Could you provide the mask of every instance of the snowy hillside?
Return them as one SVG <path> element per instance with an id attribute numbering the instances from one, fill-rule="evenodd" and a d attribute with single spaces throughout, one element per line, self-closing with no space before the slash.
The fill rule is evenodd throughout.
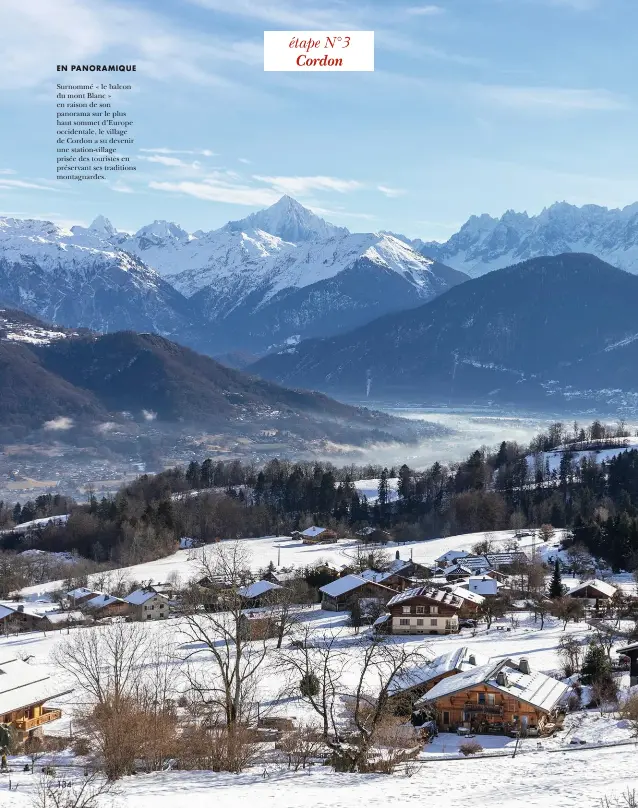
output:
<path id="1" fill-rule="evenodd" d="M 486 214 L 472 217 L 444 244 L 416 240 L 413 244 L 416 249 L 474 277 L 527 259 L 545 255 L 555 255 L 566 252 L 589 252 L 621 269 L 638 274 L 638 202 L 618 210 L 594 205 L 575 206 L 561 201 L 547 208 L 536 216 L 530 216 L 525 212 L 508 211 L 497 219 Z"/>

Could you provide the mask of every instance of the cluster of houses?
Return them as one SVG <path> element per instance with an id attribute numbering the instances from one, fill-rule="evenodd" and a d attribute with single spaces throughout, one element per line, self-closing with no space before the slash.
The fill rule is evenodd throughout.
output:
<path id="1" fill-rule="evenodd" d="M 63 609 L 50 608 L 39 605 L 22 604 L 16 605 L 0 604 L 0 631 L 5 634 L 28 631 L 50 631 L 102 620 L 106 618 L 119 617 L 134 621 L 162 620 L 168 617 L 171 610 L 171 601 L 166 591 L 166 585 L 158 584 L 139 588 L 124 597 L 120 597 L 82 587 L 70 591 L 65 594 Z"/>

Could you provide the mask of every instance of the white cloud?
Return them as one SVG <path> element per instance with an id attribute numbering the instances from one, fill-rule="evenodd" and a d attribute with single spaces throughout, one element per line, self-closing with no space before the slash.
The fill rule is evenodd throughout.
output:
<path id="1" fill-rule="evenodd" d="M 216 156 L 216 153 L 208 149 L 191 150 L 183 149 L 172 149 L 164 147 L 160 147 L 156 148 L 140 148 L 139 151 L 145 153 L 172 155 L 176 154 L 191 155 L 199 155 L 207 157 Z"/>
<path id="2" fill-rule="evenodd" d="M 5 190 L 18 189 L 53 191 L 59 190 L 57 188 L 42 184 L 26 181 L 5 179 L 0 176 L 0 188 Z"/>
<path id="3" fill-rule="evenodd" d="M 253 187 L 225 182 L 211 178 L 198 182 L 191 181 L 163 182 L 151 181 L 148 186 L 155 190 L 188 195 L 202 200 L 209 201 L 251 206 L 262 205 L 268 206 L 277 201 L 281 195 L 271 189 Z"/>
<path id="4" fill-rule="evenodd" d="M 231 88 L 237 85 L 223 75 L 220 66 L 227 61 L 258 65 L 262 57 L 262 48 L 254 41 L 226 41 L 211 34 L 181 27 L 160 14 L 121 2 L 96 2 L 84 0 L 2 0 L 2 24 L 0 28 L 0 50 L 3 60 L 0 86 L 14 90 L 51 83 L 54 76 L 58 79 L 70 78 L 70 73 L 54 73 L 56 63 L 74 64 L 105 59 L 121 59 L 129 63 L 136 63 L 140 72 L 159 80 L 177 79 L 185 82 Z"/>
<path id="5" fill-rule="evenodd" d="M 142 414 L 145 420 L 148 421 L 152 421 L 156 420 L 157 416 L 156 412 L 144 409 L 143 408 L 142 413 Z"/>
<path id="6" fill-rule="evenodd" d="M 158 164 L 170 167 L 175 167 L 193 169 L 198 170 L 202 165 L 197 161 L 187 162 L 182 160 L 182 159 L 161 154 L 149 155 L 139 155 L 139 159 Z"/>
<path id="7" fill-rule="evenodd" d="M 357 181 L 325 176 L 270 176 L 254 175 L 254 179 L 270 185 L 282 193 L 294 195 L 307 193 L 314 190 L 331 191 L 342 193 L 361 189 L 365 186 Z"/>
<path id="8" fill-rule="evenodd" d="M 120 193 L 130 194 L 134 194 L 135 190 L 129 186 L 124 183 L 118 181 L 110 186 L 111 190 Z"/>
<path id="9" fill-rule="evenodd" d="M 60 417 L 47 421 L 43 425 L 44 430 L 60 431 L 70 430 L 73 426 L 73 420 L 68 417 Z"/>
<path id="10" fill-rule="evenodd" d="M 434 5 L 425 5 L 423 6 L 415 6 L 406 8 L 405 11 L 408 15 L 421 16 L 435 16 L 444 13 L 445 9 L 440 6 Z"/>
<path id="11" fill-rule="evenodd" d="M 324 0 L 322 10 L 317 9 L 317 3 L 306 0 L 232 0 L 188 0 L 193 4 L 213 11 L 252 19 L 303 30 L 328 30 L 332 28 L 350 29 L 352 22 L 343 17 L 341 13 L 342 8 L 341 4 L 331 4 Z"/>
<path id="12" fill-rule="evenodd" d="M 567 112 L 572 111 L 615 111 L 629 108 L 628 100 L 606 90 L 598 89 L 581 89 L 495 85 L 472 85 L 478 97 L 481 101 L 490 101 L 509 108 L 534 111 L 542 110 Z"/>
<path id="13" fill-rule="evenodd" d="M 7 168 L 3 168 L 5 169 L 0 169 L 0 175 L 13 175 L 17 174 L 17 171 Z"/>
<path id="14" fill-rule="evenodd" d="M 395 198 L 403 195 L 407 192 L 403 189 L 394 188 L 383 185 L 378 185 L 377 189 L 386 196 L 390 198 Z"/>
<path id="15" fill-rule="evenodd" d="M 238 162 L 245 164 L 251 164 L 251 162 L 249 159 L 240 157 L 241 158 L 237 158 L 238 160 Z"/>

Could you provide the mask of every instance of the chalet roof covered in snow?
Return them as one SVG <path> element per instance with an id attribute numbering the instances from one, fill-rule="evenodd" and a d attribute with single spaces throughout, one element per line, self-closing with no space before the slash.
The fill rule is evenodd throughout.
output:
<path id="1" fill-rule="evenodd" d="M 157 593 L 154 589 L 139 589 L 134 591 L 125 597 L 124 600 L 128 603 L 135 606 L 142 605 L 148 601 L 156 597 L 160 597 L 164 600 L 168 600 L 165 595 Z"/>
<path id="2" fill-rule="evenodd" d="M 415 598 L 423 598 L 459 608 L 462 604 L 461 600 L 458 596 L 447 590 L 435 588 L 431 586 L 425 585 L 411 588 L 399 593 L 392 597 L 388 603 L 388 607 L 409 601 Z"/>
<path id="3" fill-rule="evenodd" d="M 318 590 L 329 597 L 336 598 L 369 584 L 381 586 L 389 592 L 394 591 L 389 588 L 384 586 L 376 581 L 367 579 L 355 574 L 349 574 L 335 580 L 322 587 Z"/>
<path id="4" fill-rule="evenodd" d="M 462 559 L 472 554 L 467 551 L 459 550 L 450 550 L 445 553 L 434 560 L 438 564 L 445 564 L 453 562 L 458 559 Z"/>
<path id="5" fill-rule="evenodd" d="M 95 596 L 101 594 L 93 590 L 89 589 L 85 587 L 79 587 L 66 593 L 68 597 L 72 600 L 77 600 L 91 595 Z"/>
<path id="6" fill-rule="evenodd" d="M 76 622 L 82 622 L 84 619 L 84 614 L 80 611 L 61 611 L 59 612 L 48 612 L 45 616 L 48 622 L 54 625 L 65 625 Z"/>
<path id="7" fill-rule="evenodd" d="M 70 692 L 71 688 L 65 686 L 42 670 L 40 666 L 31 665 L 7 654 L 0 658 L 0 714 L 6 714 L 23 707 L 27 707 Z"/>
<path id="8" fill-rule="evenodd" d="M 604 597 L 612 598 L 616 594 L 617 588 L 608 583 L 598 579 L 590 579 L 574 587 L 567 592 L 567 596 L 572 596 L 575 594 L 586 591 L 589 588 L 598 592 Z"/>
<path id="9" fill-rule="evenodd" d="M 462 584 L 457 584 L 455 585 L 447 585 L 445 588 L 463 600 L 473 603 L 480 606 L 485 601 L 485 597 L 477 592 L 473 592 L 468 589 Z"/>
<path id="10" fill-rule="evenodd" d="M 466 576 L 468 577 L 472 575 L 472 570 L 469 566 L 465 566 L 464 562 L 450 567 L 445 570 L 445 576 L 455 575 Z"/>
<path id="11" fill-rule="evenodd" d="M 439 656 L 425 660 L 423 664 L 410 669 L 391 682 L 390 693 L 395 694 L 426 683 L 440 676 L 456 671 L 470 670 L 488 663 L 488 658 L 471 648 L 464 646 Z"/>
<path id="12" fill-rule="evenodd" d="M 127 602 L 122 599 L 108 594 L 99 594 L 99 595 L 87 601 L 84 605 L 90 609 L 97 609 L 117 603 L 122 603 Z"/>
<path id="13" fill-rule="evenodd" d="M 389 570 L 390 571 L 378 572 L 374 570 L 368 569 L 359 573 L 360 577 L 373 582 L 378 583 L 382 583 L 393 576 L 396 572 Z"/>
<path id="14" fill-rule="evenodd" d="M 308 538 L 312 538 L 320 535 L 328 529 L 322 527 L 314 526 L 314 525 L 300 532 L 300 535 Z"/>
<path id="15" fill-rule="evenodd" d="M 251 599 L 259 597 L 271 591 L 283 589 L 280 585 L 264 580 L 260 580 L 247 586 L 243 587 L 238 590 L 238 594 L 242 597 L 247 599 Z"/>
<path id="16" fill-rule="evenodd" d="M 525 702 L 545 712 L 549 712 L 557 705 L 568 689 L 567 685 L 551 677 L 535 671 L 525 674 L 513 660 L 507 659 L 466 670 L 442 680 L 423 697 L 422 701 L 431 703 L 439 699 L 481 684 L 486 684 L 495 689 L 512 697 Z M 499 682 L 499 673 L 504 673 L 504 682 Z"/>

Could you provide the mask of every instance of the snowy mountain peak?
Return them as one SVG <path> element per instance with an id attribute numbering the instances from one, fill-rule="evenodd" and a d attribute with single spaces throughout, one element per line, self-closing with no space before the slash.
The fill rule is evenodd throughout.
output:
<path id="1" fill-rule="evenodd" d="M 147 240 L 154 243 L 170 241 L 185 242 L 189 241 L 189 234 L 176 223 L 163 220 L 156 220 L 152 223 L 144 226 L 135 233 L 135 238 Z"/>
<path id="2" fill-rule="evenodd" d="M 290 196 L 284 195 L 270 207 L 252 214 L 241 220 L 230 222 L 226 227 L 231 231 L 244 230 L 261 230 L 276 236 L 287 242 L 297 243 L 317 239 L 326 239 L 346 235 L 349 231 L 345 228 L 332 225 L 306 208 Z"/>
<path id="3" fill-rule="evenodd" d="M 638 274 L 638 202 L 621 209 L 613 209 L 591 204 L 580 207 L 561 200 L 553 204 L 534 216 L 510 210 L 497 219 L 485 214 L 473 216 L 444 244 L 426 243 L 419 247 L 421 252 L 473 277 L 523 261 L 545 255 L 550 256 L 571 252 L 590 253 L 619 268 Z"/>
<path id="4" fill-rule="evenodd" d="M 89 226 L 88 230 L 95 233 L 100 236 L 109 238 L 115 235 L 117 231 L 112 224 L 109 219 L 102 215 L 98 215 Z"/>

